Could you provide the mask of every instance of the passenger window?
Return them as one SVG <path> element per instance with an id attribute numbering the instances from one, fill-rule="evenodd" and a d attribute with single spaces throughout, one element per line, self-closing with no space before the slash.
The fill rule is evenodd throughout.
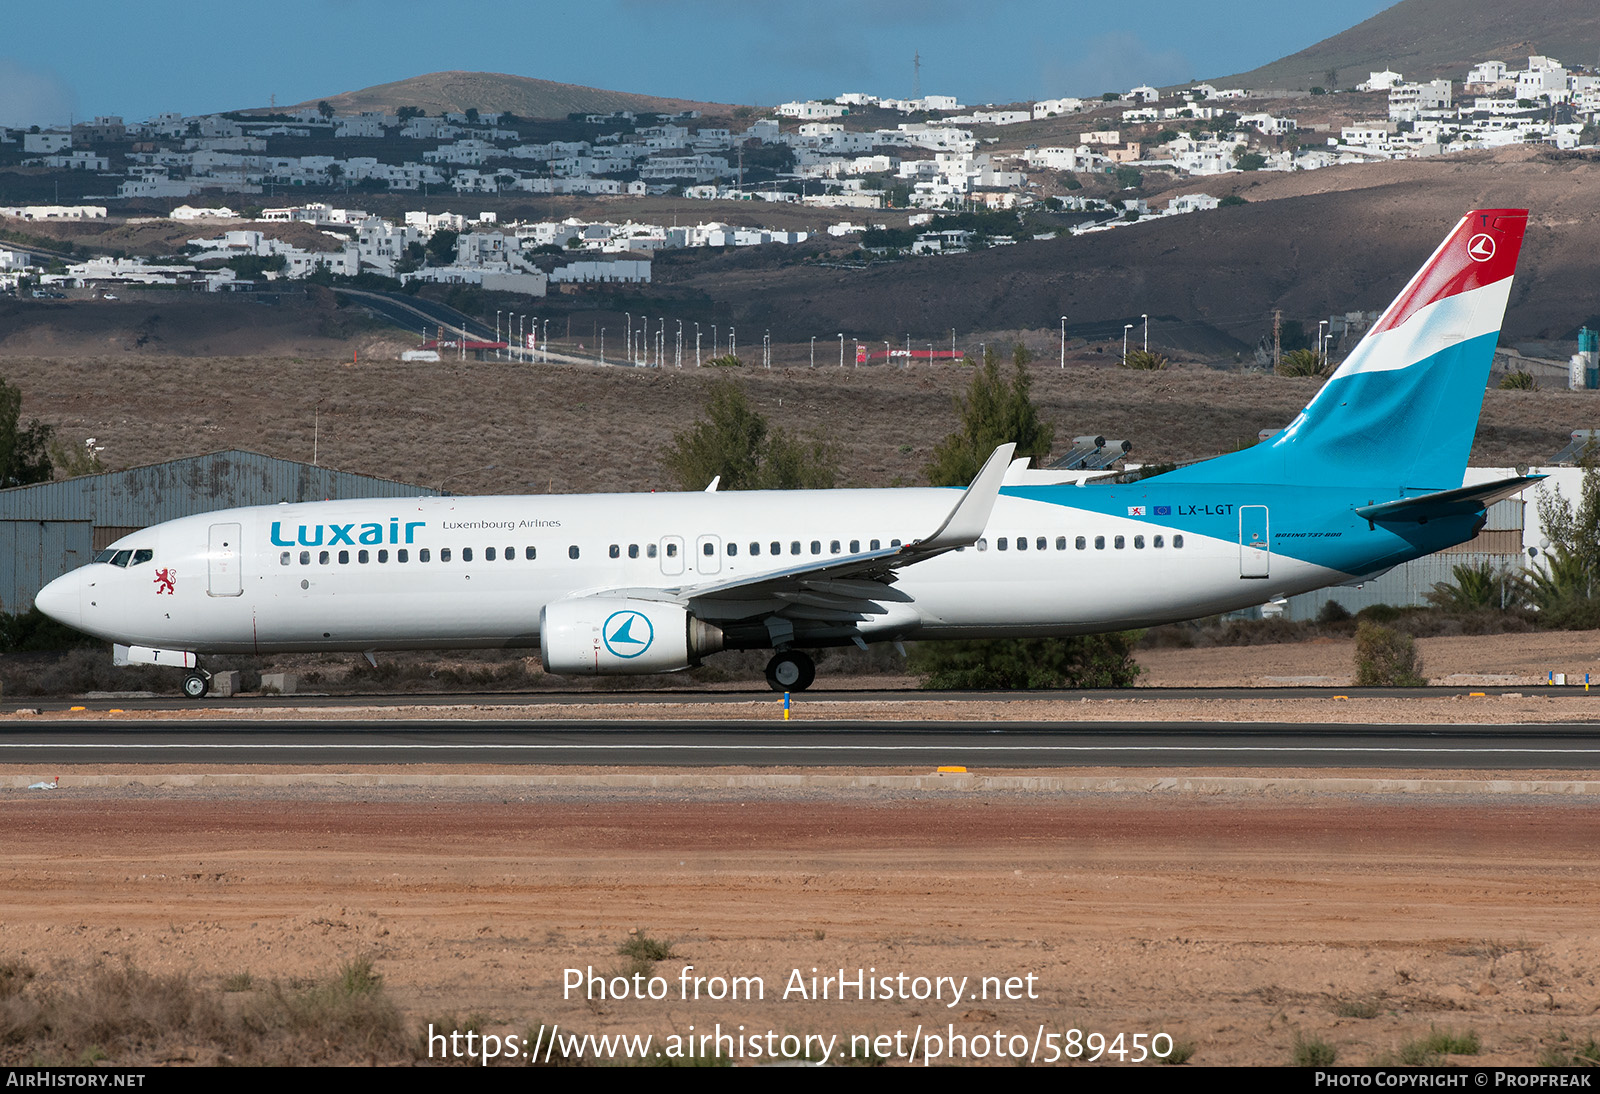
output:
<path id="1" fill-rule="evenodd" d="M 727 554 L 732 557 L 737 555 L 738 548 L 736 543 L 729 541 L 727 545 Z"/>
<path id="2" fill-rule="evenodd" d="M 630 544 L 628 548 L 628 557 L 631 559 L 637 559 L 639 556 L 639 546 L 636 544 Z"/>
<path id="3" fill-rule="evenodd" d="M 364 565 L 369 563 L 370 559 L 369 551 L 365 549 L 358 550 L 358 562 Z"/>
<path id="4" fill-rule="evenodd" d="M 1120 550 L 1125 548 L 1125 537 L 1120 535 L 1114 537 L 1114 548 Z"/>
<path id="5" fill-rule="evenodd" d="M 1173 547 L 1180 549 L 1184 546 L 1184 537 L 1180 534 L 1178 535 L 1174 535 L 1173 540 Z"/>
<path id="6" fill-rule="evenodd" d="M 810 551 L 812 555 L 819 555 L 821 552 L 821 540 L 813 540 L 810 544 Z"/>
<path id="7" fill-rule="evenodd" d="M 801 545 L 800 541 L 791 541 L 790 554 L 793 555 L 799 555 L 801 552 Z"/>
<path id="8" fill-rule="evenodd" d="M 837 555 L 841 553 L 842 549 L 841 541 L 833 540 L 830 543 L 830 554 Z"/>
<path id="9" fill-rule="evenodd" d="M 291 552 L 281 552 L 280 559 L 281 565 L 286 566 L 290 565 L 291 557 Z"/>
<path id="10" fill-rule="evenodd" d="M 902 545 L 901 540 L 897 539 L 892 539 L 889 546 L 897 548 Z"/>
<path id="11" fill-rule="evenodd" d="M 715 544 L 709 541 L 703 544 L 703 556 L 710 557 L 714 556 L 715 550 Z"/>
<path id="12" fill-rule="evenodd" d="M 1158 549 L 1164 547 L 1164 537 L 1161 535 L 1157 535 L 1153 537 L 1153 547 Z"/>
<path id="13" fill-rule="evenodd" d="M 1035 548 L 1040 551 L 1046 550 L 1047 544 L 1046 537 L 1040 537 L 1036 538 Z"/>
<path id="14" fill-rule="evenodd" d="M 759 556 L 760 552 L 760 546 L 759 542 L 751 542 L 749 545 L 749 554 L 753 556 Z"/>
<path id="15" fill-rule="evenodd" d="M 320 552 L 319 553 L 319 565 L 328 565 L 330 562 L 330 553 L 325 550 Z"/>
<path id="16" fill-rule="evenodd" d="M 781 544 L 777 541 L 772 541 L 770 544 L 770 554 L 776 556 L 781 554 Z"/>
<path id="17" fill-rule="evenodd" d="M 309 565 L 311 560 L 311 555 L 309 551 L 302 551 L 300 554 L 300 565 Z"/>
<path id="18" fill-rule="evenodd" d="M 509 546 L 504 549 L 504 554 L 503 556 L 505 561 L 515 561 L 515 547 Z"/>
<path id="19" fill-rule="evenodd" d="M 666 546 L 666 554 L 668 558 L 673 558 L 677 557 L 678 551 L 678 544 L 669 542 Z M 576 552 L 576 547 L 572 549 Z M 572 557 L 577 557 L 575 553 Z"/>
<path id="20" fill-rule="evenodd" d="M 471 562 L 473 559 L 473 549 L 470 547 L 465 547 L 462 552 L 462 560 L 465 562 Z"/>
<path id="21" fill-rule="evenodd" d="M 872 539 L 869 544 L 869 549 L 872 551 L 876 551 L 880 549 L 880 540 L 876 539 Z"/>
<path id="22" fill-rule="evenodd" d="M 1086 538 L 1082 536 L 1075 537 L 1075 548 L 1078 550 L 1085 550 L 1087 545 Z"/>
<path id="23" fill-rule="evenodd" d="M 497 557 L 496 548 L 492 547 L 488 547 L 485 551 L 485 561 L 495 561 Z"/>
<path id="24" fill-rule="evenodd" d="M 111 560 L 111 564 L 122 568 L 126 568 L 132 555 L 132 550 L 119 550 Z"/>
<path id="25" fill-rule="evenodd" d="M 431 552 L 425 547 L 423 549 L 417 552 L 417 562 L 427 562 L 431 556 Z"/>
<path id="26" fill-rule="evenodd" d="M 978 550 L 981 552 L 987 551 L 988 547 L 988 543 L 986 539 L 980 537 L 977 541 L 976 545 Z"/>
<path id="27" fill-rule="evenodd" d="M 658 553 L 657 545 L 652 543 L 652 544 L 647 545 L 647 557 L 652 559 L 657 557 Z"/>
<path id="28" fill-rule="evenodd" d="M 408 563 L 409 557 L 408 549 L 399 549 L 396 553 L 397 563 L 404 564 Z"/>
<path id="29" fill-rule="evenodd" d="M 131 565 L 136 566 L 149 561 L 153 558 L 153 551 L 148 549 L 135 550 Z"/>
<path id="30" fill-rule="evenodd" d="M 1026 537 L 1018 537 L 1016 546 L 1018 551 L 1026 551 L 1028 548 L 1028 541 Z"/>
<path id="31" fill-rule="evenodd" d="M 852 539 L 850 542 L 849 550 L 851 554 L 856 554 L 860 552 L 860 541 Z"/>
<path id="32" fill-rule="evenodd" d="M 1135 535 L 1133 543 L 1135 549 L 1144 549 L 1145 545 L 1144 535 Z"/>
<path id="33" fill-rule="evenodd" d="M 621 557 L 620 545 L 616 544 L 610 544 L 608 551 L 609 557 L 613 559 L 617 559 Z"/>
<path id="34" fill-rule="evenodd" d="M 1055 550 L 1063 550 L 1067 549 L 1067 538 L 1064 536 L 1057 536 L 1055 544 Z"/>
<path id="35" fill-rule="evenodd" d="M 385 549 L 380 549 L 377 554 L 377 559 L 380 564 L 386 564 L 389 560 L 389 552 Z"/>
<path id="36" fill-rule="evenodd" d="M 526 546 L 524 552 L 525 559 L 531 561 L 536 559 L 536 548 L 532 546 Z"/>
<path id="37" fill-rule="evenodd" d="M 1101 550 L 1105 549 L 1105 536 L 1096 536 L 1094 542 L 1095 550 Z"/>
<path id="38" fill-rule="evenodd" d="M 569 559 L 575 560 L 580 558 L 580 548 L 576 545 L 569 545 Z M 669 545 L 669 556 L 674 552 L 674 548 Z"/>
<path id="39" fill-rule="evenodd" d="M 338 562 L 342 565 L 347 565 L 349 562 L 349 552 L 346 550 L 341 550 L 338 554 Z"/>
<path id="40" fill-rule="evenodd" d="M 451 561 L 452 549 L 447 547 L 441 549 L 439 553 L 439 558 L 442 563 L 447 563 Z"/>
<path id="41" fill-rule="evenodd" d="M 997 549 L 1001 551 L 1006 551 L 1008 548 L 1008 537 L 999 537 L 997 540 Z"/>

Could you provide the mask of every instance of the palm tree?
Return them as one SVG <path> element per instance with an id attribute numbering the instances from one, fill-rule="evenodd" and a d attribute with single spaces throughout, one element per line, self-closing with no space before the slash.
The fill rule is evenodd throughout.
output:
<path id="1" fill-rule="evenodd" d="M 1326 378 L 1333 371 L 1326 357 L 1309 348 L 1303 348 L 1290 351 L 1282 355 L 1276 370 L 1279 375 L 1286 376 Z"/>

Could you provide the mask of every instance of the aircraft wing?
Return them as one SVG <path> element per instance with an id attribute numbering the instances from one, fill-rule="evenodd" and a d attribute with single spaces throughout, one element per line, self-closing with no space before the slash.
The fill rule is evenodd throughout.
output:
<path id="1" fill-rule="evenodd" d="M 687 604 L 697 617 L 709 620 L 742 618 L 777 613 L 791 618 L 833 621 L 857 620 L 891 611 L 880 602 L 907 603 L 911 598 L 893 587 L 897 570 L 976 542 L 986 526 L 1016 445 L 1008 443 L 997 448 L 939 526 L 931 534 L 899 546 L 845 556 L 834 556 L 782 569 L 735 578 L 675 586 L 611 589 L 593 595 L 617 595 Z"/>

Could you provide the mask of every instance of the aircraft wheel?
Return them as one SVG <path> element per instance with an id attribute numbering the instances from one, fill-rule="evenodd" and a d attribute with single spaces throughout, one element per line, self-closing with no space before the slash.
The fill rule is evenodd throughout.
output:
<path id="1" fill-rule="evenodd" d="M 802 652 L 790 650 L 776 653 L 766 666 L 766 678 L 772 690 L 780 692 L 789 691 L 805 691 L 815 680 L 815 664 L 809 656 Z"/>
<path id="2" fill-rule="evenodd" d="M 184 693 L 187 697 L 194 699 L 203 698 L 209 691 L 209 681 L 205 675 L 195 672 L 186 676 L 182 685 Z"/>

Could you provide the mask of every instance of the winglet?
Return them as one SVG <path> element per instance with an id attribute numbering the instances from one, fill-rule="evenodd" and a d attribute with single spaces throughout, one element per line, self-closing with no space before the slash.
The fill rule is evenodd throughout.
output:
<path id="1" fill-rule="evenodd" d="M 991 455 L 945 520 L 934 533 L 912 545 L 919 553 L 931 550 L 945 550 L 969 545 L 977 540 L 986 526 L 1017 445 L 1008 443 L 998 447 Z"/>

